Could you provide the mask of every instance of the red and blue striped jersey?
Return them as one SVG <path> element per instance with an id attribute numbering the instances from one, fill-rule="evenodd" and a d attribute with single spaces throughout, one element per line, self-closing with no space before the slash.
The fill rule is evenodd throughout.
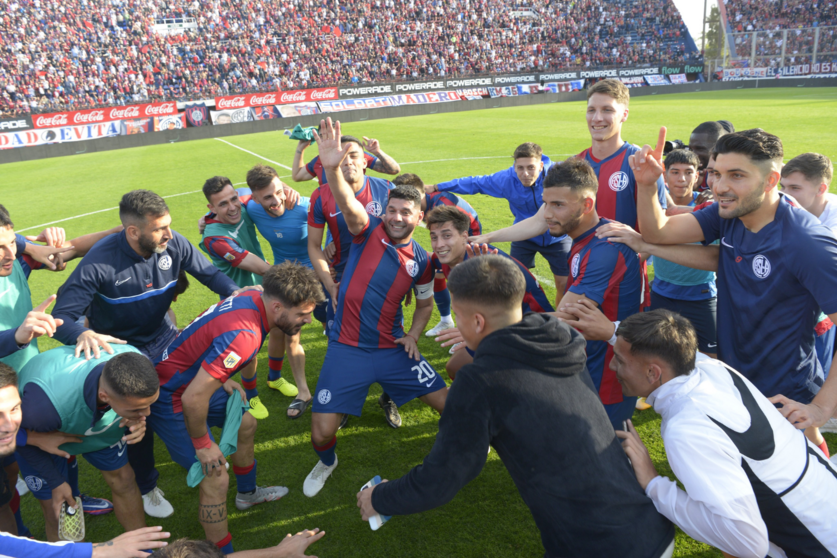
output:
<path id="1" fill-rule="evenodd" d="M 574 240 L 570 254 L 570 273 L 567 290 L 595 301 L 607 318 L 613 321 L 622 320 L 640 311 L 643 287 L 643 280 L 638 254 L 624 244 L 610 242 L 606 239 L 599 239 L 594 235 L 597 229 L 611 220 L 602 218 L 597 225 Z M 604 341 L 587 341 L 587 367 L 604 405 L 623 402 L 622 389 L 609 365 L 613 355 L 613 347 Z"/>
<path id="2" fill-rule="evenodd" d="M 213 305 L 189 324 L 154 363 L 160 379 L 160 401 L 167 405 L 171 404 L 173 412 L 182 412 L 181 396 L 202 367 L 213 377 L 223 383 L 233 376 L 257 355 L 270 328 L 260 291 L 246 291 L 240 294 L 229 297 Z"/>
<path id="3" fill-rule="evenodd" d="M 316 178 L 321 187 L 328 183 L 327 181 L 324 169 L 319 159 L 319 156 L 315 156 L 305 167 L 307 172 Z M 367 162 L 367 166 L 364 170 L 364 174 L 369 169 L 371 169 L 377 162 L 377 158 L 369 153 L 364 152 L 364 155 Z"/>
<path id="4" fill-rule="evenodd" d="M 425 216 L 433 209 L 441 205 L 455 206 L 464 213 L 467 214 L 470 220 L 469 231 L 469 236 L 476 236 L 482 234 L 482 228 L 477 213 L 470 204 L 462 198 L 451 192 L 447 191 L 438 191 L 426 195 L 427 206 Z"/>
<path id="5" fill-rule="evenodd" d="M 347 226 L 344 218 L 329 187 L 324 185 L 315 190 L 310 199 L 310 204 L 308 216 L 308 225 L 317 228 L 324 228 L 327 224 L 336 248 L 332 263 L 337 273 L 337 281 L 341 279 L 352 244 L 352 236 Z M 380 217 L 383 213 L 388 201 L 389 190 L 395 188 L 392 183 L 383 179 L 372 177 L 365 177 L 364 184 L 360 191 L 355 194 L 355 198 L 364 206 L 368 214 L 373 217 Z"/>
<path id="6" fill-rule="evenodd" d="M 365 349 L 386 348 L 396 347 L 395 340 L 404 336 L 402 307 L 401 303 L 413 286 L 426 287 L 431 297 L 434 273 L 427 253 L 414 239 L 404 244 L 393 244 L 387 233 L 382 220 L 371 215 L 365 229 L 354 238 L 353 244 L 339 289 L 337 307 L 333 326 L 330 331 L 330 340 Z"/>
<path id="7" fill-rule="evenodd" d="M 630 155 L 640 151 L 639 147 L 626 143 L 615 153 L 604 160 L 596 160 L 592 155 L 592 148 L 588 148 L 580 154 L 593 168 L 598 179 L 598 185 L 596 208 L 597 212 L 600 217 L 617 221 L 638 230 L 636 181 L 628 159 Z M 658 195 L 662 208 L 666 210 L 666 188 L 662 175 L 657 182 Z"/>
<path id="8" fill-rule="evenodd" d="M 534 312 L 553 312 L 554 309 L 545 293 L 532 273 L 520 262 L 511 256 L 500 250 L 490 245 L 490 248 L 497 250 L 497 255 L 510 259 L 522 272 L 526 283 L 526 292 L 522 303 L 523 313 Z M 451 271 L 451 267 L 446 264 L 442 264 L 434 252 L 431 256 L 431 261 L 434 272 L 442 272 L 447 280 Z M 468 259 L 467 252 L 463 261 Z"/>

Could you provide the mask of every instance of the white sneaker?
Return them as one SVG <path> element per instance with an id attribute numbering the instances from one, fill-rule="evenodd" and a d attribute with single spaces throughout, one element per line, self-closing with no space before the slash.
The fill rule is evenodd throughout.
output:
<path id="1" fill-rule="evenodd" d="M 142 496 L 144 510 L 147 515 L 158 518 L 165 518 L 171 516 L 174 510 L 171 504 L 164 498 L 164 492 L 155 486 L 153 490 Z"/>
<path id="2" fill-rule="evenodd" d="M 338 464 L 338 460 L 335 454 L 335 460 L 333 466 L 327 466 L 321 461 L 318 462 L 306 478 L 303 487 L 303 493 L 308 497 L 312 497 L 319 493 L 328 477 L 330 476 Z"/>
<path id="3" fill-rule="evenodd" d="M 837 419 L 831 417 L 824 425 L 819 428 L 821 433 L 837 433 Z"/>
<path id="4" fill-rule="evenodd" d="M 18 477 L 16 483 L 16 488 L 18 492 L 21 497 L 28 493 L 29 489 L 25 481 L 19 476 Z"/>
<path id="5" fill-rule="evenodd" d="M 257 487 L 253 494 L 244 494 L 239 492 L 236 497 L 235 502 L 236 508 L 240 510 L 245 510 L 255 505 L 266 502 L 278 500 L 289 493 L 288 488 L 280 486 L 261 487 Z"/>
<path id="6" fill-rule="evenodd" d="M 450 328 L 455 327 L 455 324 L 451 317 L 447 317 L 440 320 L 440 322 L 434 327 L 426 332 L 425 335 L 428 337 L 434 337 L 439 335 L 443 331 Z"/>

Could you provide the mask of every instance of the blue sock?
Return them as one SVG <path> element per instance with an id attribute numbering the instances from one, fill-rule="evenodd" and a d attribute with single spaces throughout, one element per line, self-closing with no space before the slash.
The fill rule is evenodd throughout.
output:
<path id="1" fill-rule="evenodd" d="M 322 446 L 317 446 L 312 439 L 312 444 L 321 461 L 326 465 L 329 466 L 333 465 L 335 460 L 336 437 L 335 435 L 332 439 Z"/>
<path id="2" fill-rule="evenodd" d="M 269 357 L 269 381 L 275 381 L 281 378 L 281 372 L 282 370 L 284 357 L 277 358 L 273 357 Z"/>
<path id="3" fill-rule="evenodd" d="M 78 482 L 79 480 L 78 467 L 78 463 L 75 456 L 71 456 L 67 463 L 68 471 L 68 484 L 70 485 L 73 497 L 78 497 L 80 494 Z"/>
<path id="4" fill-rule="evenodd" d="M 449 291 L 445 288 L 444 290 L 440 291 L 434 293 L 434 299 L 438 310 L 441 317 L 450 317 L 451 313 L 451 299 Z"/>
<path id="5" fill-rule="evenodd" d="M 234 553 L 232 542 L 232 537 L 229 532 L 226 537 L 220 541 L 213 543 L 226 555 Z"/>
<path id="6" fill-rule="evenodd" d="M 236 477 L 238 493 L 251 493 L 256 490 L 256 460 L 254 459 L 253 463 L 248 467 L 241 467 L 233 466 L 233 471 Z"/>
<path id="7" fill-rule="evenodd" d="M 258 396 L 257 381 L 257 374 L 254 374 L 252 378 L 250 379 L 241 378 L 245 393 L 248 400 Z"/>

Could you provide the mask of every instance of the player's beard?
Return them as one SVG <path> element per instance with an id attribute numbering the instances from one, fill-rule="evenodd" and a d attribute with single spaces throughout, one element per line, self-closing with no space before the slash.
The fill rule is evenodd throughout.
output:
<path id="1" fill-rule="evenodd" d="M 562 236 L 578 228 L 583 216 L 583 210 L 579 210 L 577 214 L 568 219 L 564 224 L 560 223 L 556 223 L 555 225 L 548 225 L 549 231 L 552 236 Z M 554 226 L 556 230 L 552 230 Z"/>
<path id="2" fill-rule="evenodd" d="M 761 185 L 743 199 L 739 197 L 737 207 L 731 210 L 725 210 L 719 207 L 719 216 L 723 219 L 730 219 L 739 218 L 748 214 L 760 208 L 765 196 L 763 185 Z"/>
<path id="3" fill-rule="evenodd" d="M 284 334 L 292 337 L 299 333 L 302 328 L 304 324 L 295 324 L 286 318 L 284 313 L 278 317 L 275 324 L 277 328 L 281 330 Z"/>
<path id="4" fill-rule="evenodd" d="M 157 243 L 151 238 L 144 235 L 140 235 L 138 242 L 139 246 L 145 253 L 154 254 L 161 254 L 166 251 L 166 246 L 162 246 L 161 243 Z"/>

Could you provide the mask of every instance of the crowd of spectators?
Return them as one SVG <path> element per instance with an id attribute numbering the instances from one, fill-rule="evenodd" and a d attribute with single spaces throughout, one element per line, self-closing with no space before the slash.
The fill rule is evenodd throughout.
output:
<path id="1" fill-rule="evenodd" d="M 830 0 L 724 0 L 727 16 L 733 32 L 741 32 L 759 30 L 799 29 L 812 27 L 837 25 L 837 2 Z"/>
<path id="2" fill-rule="evenodd" d="M 657 63 L 679 63 L 694 60 L 699 53 L 688 50 L 688 32 L 671 0 L 650 0 L 641 4 L 625 0 L 530 0 L 518 5 L 502 0 L 373 0 L 353 2 L 311 0 L 9 0 L 0 18 L 0 114 L 69 110 L 145 101 L 198 98 L 250 91 L 303 88 L 384 81 L 431 79 L 437 77 Z M 176 18 L 187 25 L 181 34 L 159 32 L 166 18 Z"/>

